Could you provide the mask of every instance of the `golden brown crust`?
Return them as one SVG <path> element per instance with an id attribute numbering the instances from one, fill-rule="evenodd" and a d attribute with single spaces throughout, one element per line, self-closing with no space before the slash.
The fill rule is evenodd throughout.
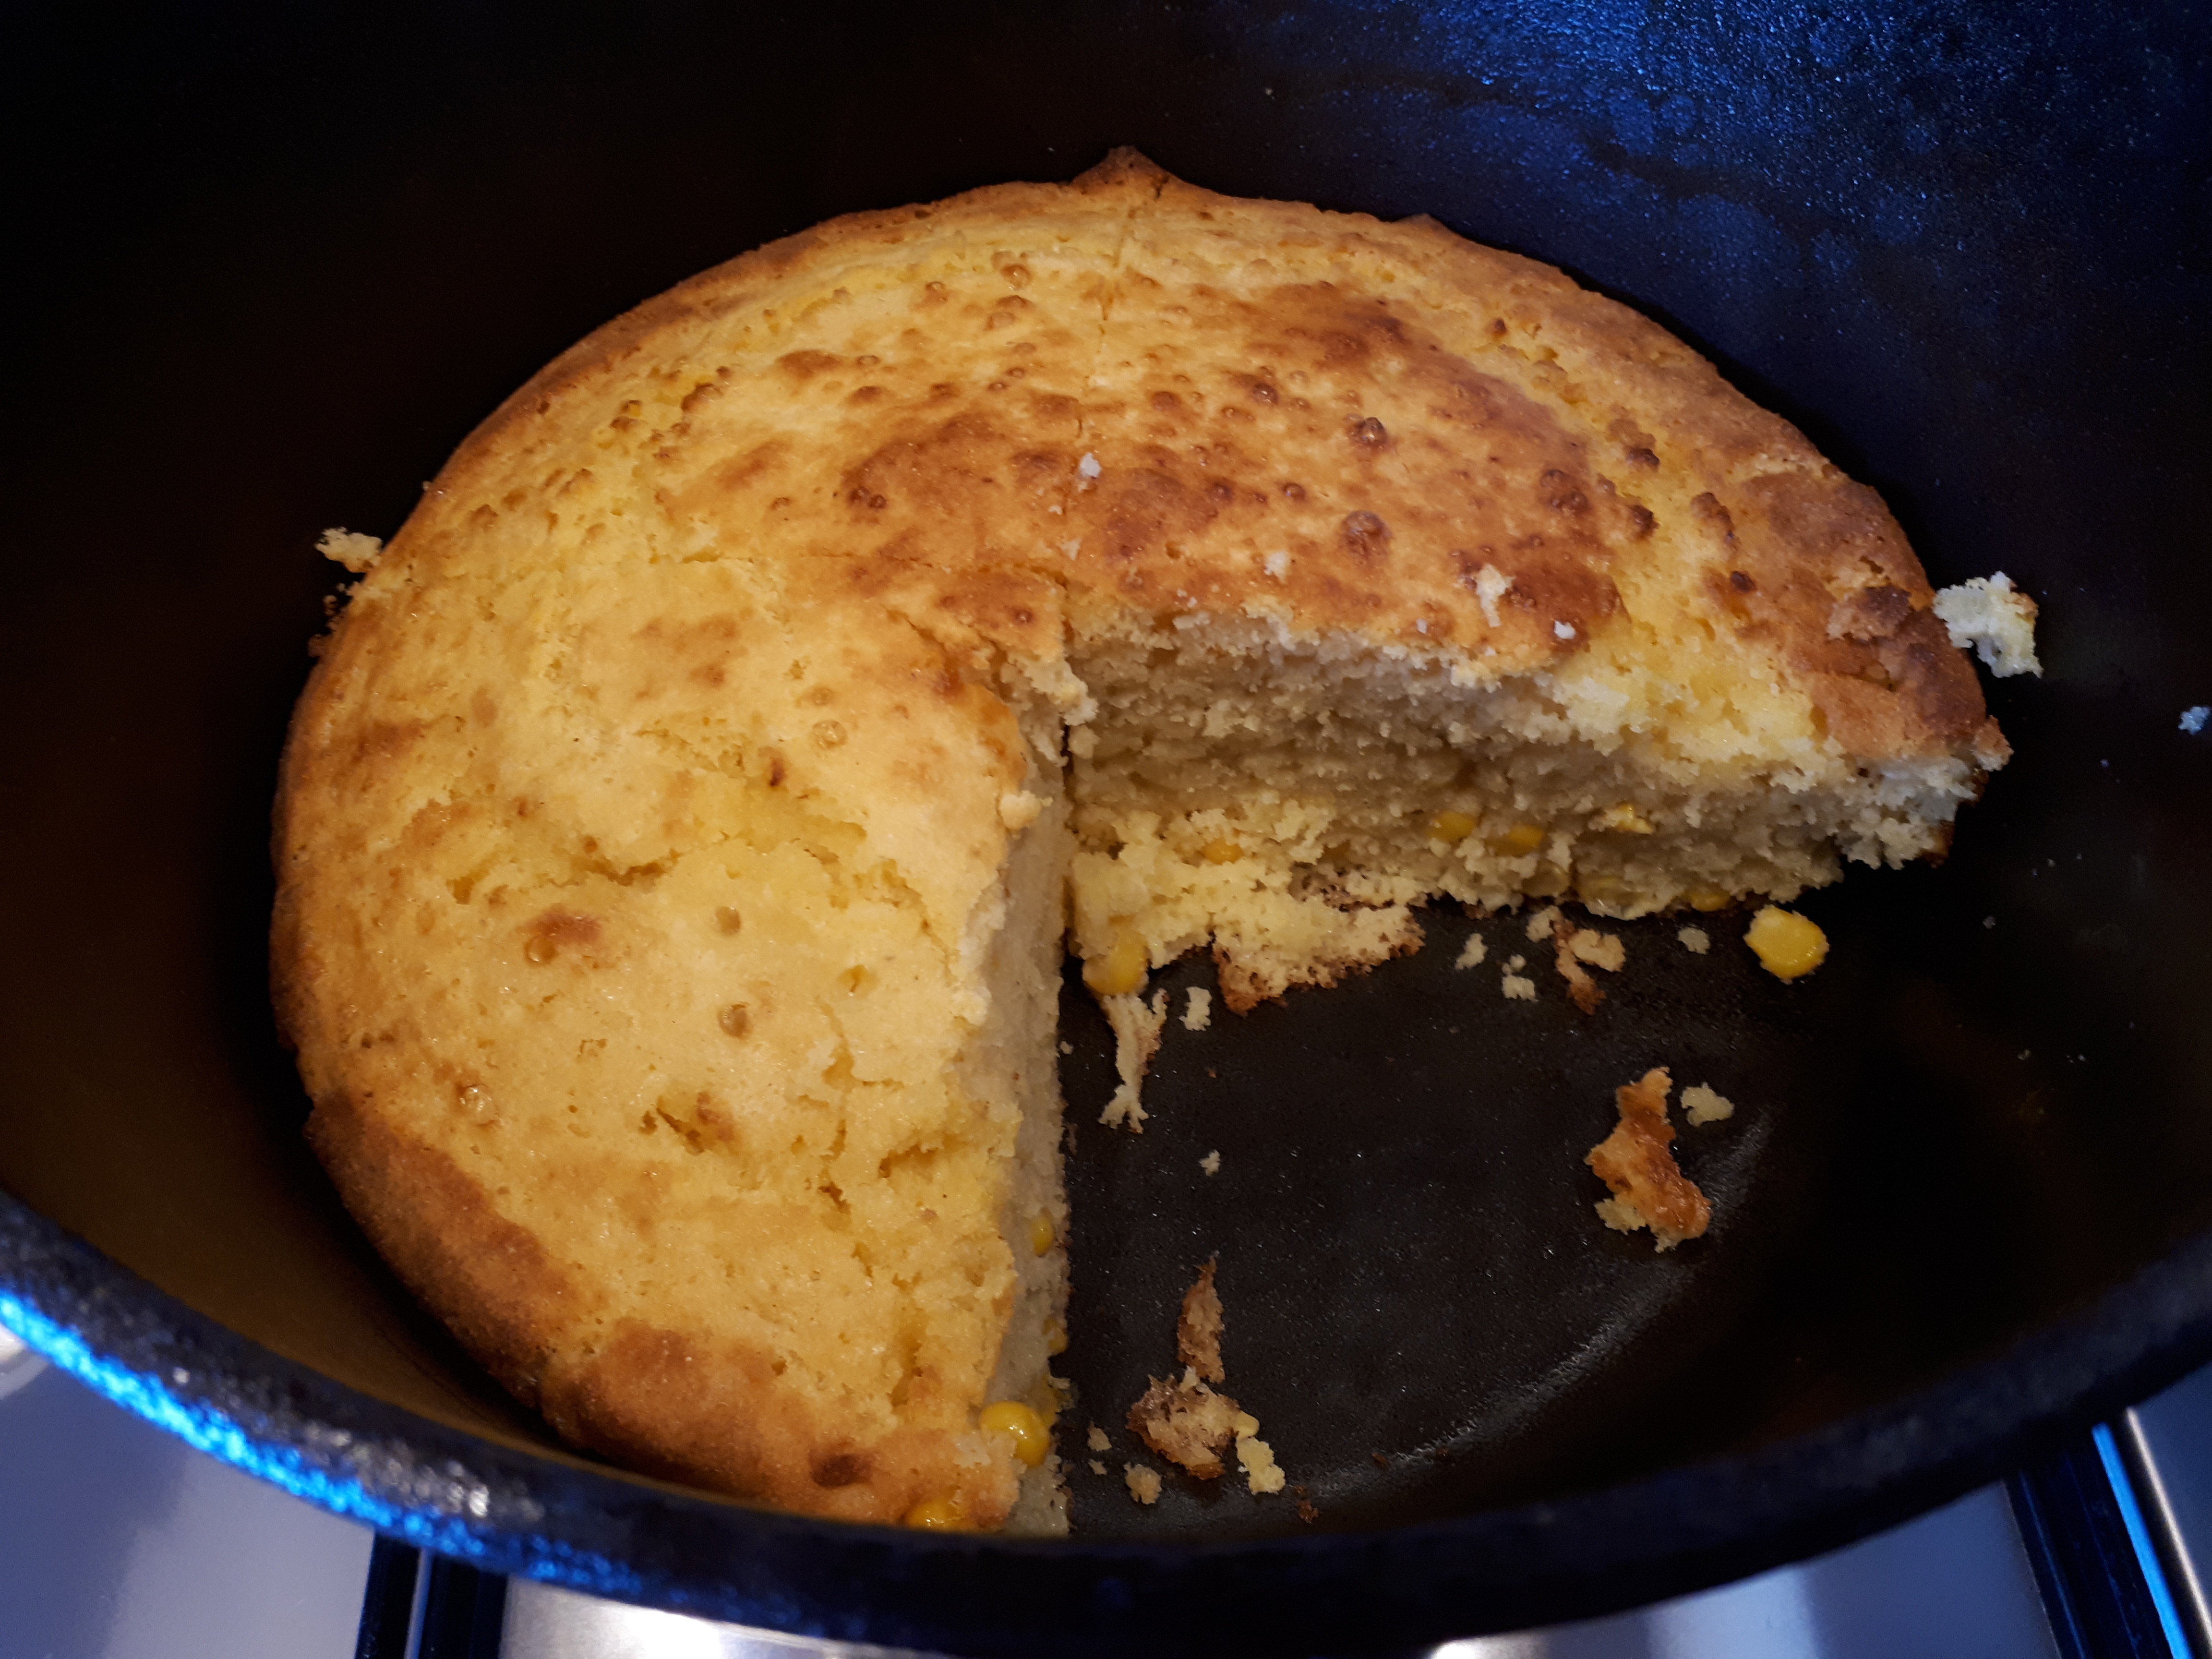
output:
<path id="1" fill-rule="evenodd" d="M 857 1522 L 896 1522 L 917 1505 L 946 1494 L 948 1469 L 960 1466 L 960 1450 L 943 1430 L 902 1429 L 875 1439 L 855 1438 L 806 1411 L 779 1384 L 775 1358 L 743 1342 L 705 1344 L 683 1334 L 623 1319 L 595 1350 L 548 1377 L 541 1405 L 548 1421 L 564 1437 L 626 1468 L 745 1497 L 777 1507 Z M 969 1521 L 980 1528 L 996 1527 L 1012 1506 L 1017 1487 L 1012 1471 L 999 1464 L 970 1469 L 961 1489 Z"/>
<path id="2" fill-rule="evenodd" d="M 573 1282 L 530 1232 L 498 1215 L 482 1188 L 441 1150 L 406 1138 L 345 1091 L 319 1097 L 307 1127 L 308 1141 L 336 1179 L 345 1204 L 388 1263 L 499 1381 L 526 1405 L 538 1407 L 548 1364 L 562 1338 L 590 1309 L 593 1298 Z"/>

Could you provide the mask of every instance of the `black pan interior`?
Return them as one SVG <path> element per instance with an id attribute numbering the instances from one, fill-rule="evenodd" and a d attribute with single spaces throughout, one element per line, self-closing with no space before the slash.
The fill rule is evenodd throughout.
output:
<path id="1" fill-rule="evenodd" d="M 1168 1036 L 1141 1139 L 1098 1128 L 1108 1048 L 1085 998 L 1067 998 L 1079 1418 L 1114 1432 L 1108 1477 L 1074 1474 L 1076 1521 L 1091 1538 L 1237 1540 L 1483 1515 L 1830 1431 L 1994 1358 L 2203 1232 L 2212 1216 L 2212 740 L 2179 730 L 2182 710 L 2212 699 L 2212 580 L 2206 566 L 2206 29 L 2178 9 L 1523 7 L 1176 7 L 382 9 L 345 20 L 276 9 L 157 8 L 126 33 L 59 7 L 10 15 L 14 222 L 0 668 L 10 809 L 0 817 L 11 949 L 0 960 L 0 1185 L 185 1304 L 361 1392 L 514 1448 L 549 1443 L 410 1304 L 359 1242 L 296 1140 L 304 1106 L 265 1011 L 266 815 L 277 744 L 332 578 L 311 546 L 328 524 L 388 534 L 465 430 L 552 353 L 627 305 L 717 259 L 831 215 L 1012 178 L 1066 178 L 1125 142 L 1211 188 L 1407 215 L 1552 261 L 1667 322 L 1890 501 L 1939 584 L 2002 568 L 2042 600 L 2045 677 L 1990 688 L 2016 749 L 1940 870 L 1865 873 L 1806 902 L 1835 941 L 1830 964 L 1791 988 L 1755 970 L 1723 916 L 1698 958 L 1659 920 L 1625 927 L 1631 963 L 1595 1016 L 1498 994 L 1519 924 L 1435 913 L 1427 950 L 1340 988 Z M 1175 1304 L 1200 1261 L 1219 1256 L 1231 1389 L 1254 1411 L 1316 1513 L 1176 1480 L 1149 1514 L 1121 1492 L 1121 1409 L 1171 1358 Z M 1681 1142 L 1721 1217 L 1710 1237 L 1667 1256 L 1596 1227 L 1582 1155 L 1611 1123 L 1611 1089 L 1657 1063 L 1737 1100 L 1738 1116 Z M 2063 1354 L 1989 1439 L 1921 1453 L 1954 1486 L 2112 1380 Z M 1565 1572 L 1550 1611 L 1593 1610 L 1624 1591 Z M 1490 944 L 1486 968 L 1451 966 L 1471 928 Z M 2177 1343 L 2135 1379 L 2203 1357 Z M 1898 1471 L 1867 1469 L 1865 1518 Z"/>

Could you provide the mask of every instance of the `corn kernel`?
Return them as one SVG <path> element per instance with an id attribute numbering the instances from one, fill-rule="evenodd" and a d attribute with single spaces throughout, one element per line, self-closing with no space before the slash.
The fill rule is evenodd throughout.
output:
<path id="1" fill-rule="evenodd" d="M 1722 890 L 1706 884 L 1690 887 L 1683 896 L 1692 909 L 1704 913 L 1711 913 L 1724 908 L 1729 902 L 1729 895 Z"/>
<path id="2" fill-rule="evenodd" d="M 980 1416 L 979 1425 L 985 1432 L 1006 1434 L 1012 1437 L 1016 1455 L 1025 1467 L 1035 1468 L 1041 1464 L 1049 1449 L 1049 1433 L 1041 1415 L 1026 1404 L 1013 1401 L 1002 1401 L 986 1407 Z"/>
<path id="3" fill-rule="evenodd" d="M 1050 1251 L 1057 1239 L 1053 1218 L 1048 1211 L 1039 1211 L 1032 1218 L 1030 1227 L 1030 1240 L 1034 1255 L 1042 1256 Z"/>
<path id="4" fill-rule="evenodd" d="M 1242 856 L 1242 848 L 1234 840 L 1220 838 L 1210 842 L 1200 848 L 1200 855 L 1206 862 L 1219 865 L 1233 862 Z"/>
<path id="5" fill-rule="evenodd" d="M 1086 961 L 1084 969 L 1085 982 L 1097 995 L 1108 996 L 1131 994 L 1142 988 L 1149 970 L 1149 954 L 1143 937 L 1133 930 L 1123 930 L 1116 936 L 1111 947 L 1103 956 Z"/>
<path id="6" fill-rule="evenodd" d="M 1547 862 L 1539 866 L 1536 871 L 1523 884 L 1523 891 L 1533 897 L 1556 897 L 1568 891 L 1571 880 L 1569 871 L 1555 864 Z"/>
<path id="7" fill-rule="evenodd" d="M 1655 825 L 1638 810 L 1632 803 L 1622 802 L 1608 809 L 1599 816 L 1596 827 L 1605 830 L 1645 835 L 1656 834 Z"/>
<path id="8" fill-rule="evenodd" d="M 1056 1356 L 1066 1352 L 1067 1346 L 1067 1335 L 1064 1322 L 1055 1317 L 1048 1320 L 1045 1328 L 1045 1348 L 1048 1355 Z"/>
<path id="9" fill-rule="evenodd" d="M 964 1505 L 957 1492 L 950 1495 L 925 1501 L 914 1506 L 904 1516 L 905 1525 L 921 1529 L 940 1531 L 965 1530 L 967 1519 Z"/>
<path id="10" fill-rule="evenodd" d="M 1521 857 L 1534 854 L 1541 848 L 1545 840 L 1545 831 L 1540 825 L 1520 823 L 1513 826 L 1500 834 L 1488 838 L 1487 843 L 1492 851 L 1504 856 Z"/>
<path id="11" fill-rule="evenodd" d="M 1457 811 L 1445 810 L 1436 813 L 1429 819 L 1426 828 L 1431 839 L 1455 845 L 1467 838 L 1477 827 L 1475 818 Z"/>
<path id="12" fill-rule="evenodd" d="M 1815 923 L 1796 914 L 1770 905 L 1758 911 L 1746 933 L 1746 939 L 1769 972 L 1785 981 L 1793 980 L 1814 970 L 1825 960 L 1829 947 L 1824 933 Z"/>

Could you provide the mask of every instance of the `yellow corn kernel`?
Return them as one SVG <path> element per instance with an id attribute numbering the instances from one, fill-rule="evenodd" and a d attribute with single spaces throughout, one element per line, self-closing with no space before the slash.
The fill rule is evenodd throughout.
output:
<path id="1" fill-rule="evenodd" d="M 1607 903 L 1621 891 L 1622 883 L 1617 876 L 1607 873 L 1583 871 L 1578 868 L 1575 873 L 1574 883 L 1577 896 L 1586 903 Z"/>
<path id="2" fill-rule="evenodd" d="M 1067 1346 L 1067 1335 L 1065 1325 L 1062 1321 L 1055 1317 L 1048 1320 L 1045 1328 L 1045 1346 L 1048 1355 L 1055 1356 L 1064 1352 Z"/>
<path id="3" fill-rule="evenodd" d="M 1429 838 L 1455 845 L 1466 839 L 1477 828 L 1476 820 L 1468 814 L 1455 811 L 1448 810 L 1437 812 L 1428 821 L 1426 829 Z"/>
<path id="4" fill-rule="evenodd" d="M 1539 866 L 1534 873 L 1523 884 L 1523 891 L 1533 897 L 1555 897 L 1565 893 L 1572 884 L 1569 871 L 1555 864 L 1547 862 Z"/>
<path id="5" fill-rule="evenodd" d="M 1052 1215 L 1048 1211 L 1039 1211 L 1032 1218 L 1030 1227 L 1030 1240 L 1034 1255 L 1042 1256 L 1047 1254 L 1056 1242 L 1056 1232 Z"/>
<path id="6" fill-rule="evenodd" d="M 1544 830 L 1540 825 L 1520 823 L 1487 839 L 1487 844 L 1492 851 L 1504 856 L 1522 857 L 1535 853 L 1543 846 L 1546 836 Z"/>
<path id="7" fill-rule="evenodd" d="M 1124 930 L 1119 933 L 1105 955 L 1085 961 L 1084 970 L 1085 983 L 1098 996 L 1129 995 L 1142 988 L 1149 970 L 1149 955 L 1144 939 L 1133 930 Z"/>
<path id="8" fill-rule="evenodd" d="M 1624 802 L 1616 805 L 1599 815 L 1596 827 L 1604 830 L 1647 835 L 1656 833 L 1654 826 L 1632 803 Z"/>
<path id="9" fill-rule="evenodd" d="M 904 1516 L 905 1525 L 921 1529 L 940 1531 L 966 1530 L 967 1518 L 964 1504 L 957 1492 L 919 1503 L 909 1510 Z"/>
<path id="10" fill-rule="evenodd" d="M 1236 841 L 1225 838 L 1219 838 L 1210 842 L 1200 849 L 1201 857 L 1208 863 L 1220 865 L 1233 862 L 1242 856 L 1242 848 Z"/>
<path id="11" fill-rule="evenodd" d="M 1012 1437 L 1016 1455 L 1025 1467 L 1035 1468 L 1041 1464 L 1049 1449 L 1049 1432 L 1041 1415 L 1028 1405 L 1014 1401 L 1002 1401 L 986 1407 L 980 1415 L 979 1425 L 985 1432 L 1007 1434 Z"/>
<path id="12" fill-rule="evenodd" d="M 1729 902 L 1729 895 L 1721 889 L 1706 885 L 1697 885 L 1687 889 L 1683 896 L 1692 909 L 1705 914 L 1724 908 Z"/>
<path id="13" fill-rule="evenodd" d="M 1770 905 L 1761 909 L 1754 915 L 1745 939 L 1767 969 L 1783 981 L 1793 980 L 1814 970 L 1825 960 L 1829 947 L 1824 933 L 1815 923 L 1796 914 Z"/>

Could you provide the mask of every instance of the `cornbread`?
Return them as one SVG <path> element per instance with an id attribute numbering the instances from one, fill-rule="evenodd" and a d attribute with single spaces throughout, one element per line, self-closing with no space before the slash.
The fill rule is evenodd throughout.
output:
<path id="1" fill-rule="evenodd" d="M 1693 1127 L 1724 1120 L 1733 1115 L 1735 1109 L 1734 1103 L 1707 1085 L 1692 1085 L 1683 1091 L 1680 1098 L 1686 1121 Z"/>
<path id="2" fill-rule="evenodd" d="M 1711 1206 L 1701 1191 L 1680 1172 L 1669 1147 L 1675 1133 L 1666 1114 L 1672 1079 L 1667 1068 L 1652 1068 L 1636 1082 L 1615 1091 L 1619 1121 L 1613 1131 L 1588 1154 L 1587 1162 L 1613 1194 L 1596 1203 L 1597 1214 L 1608 1228 L 1626 1232 L 1649 1227 L 1662 1253 L 1707 1231 Z"/>
<path id="3" fill-rule="evenodd" d="M 1209 945 L 1233 1011 L 1416 947 L 1424 899 L 1512 907 L 1533 894 L 1617 917 L 1772 896 L 1942 850 L 1956 811 L 2008 751 L 1883 506 L 1656 326 L 1539 264 L 1467 244 L 1440 228 L 1212 196 L 1122 152 L 1069 185 L 1014 185 L 831 222 L 697 277 L 591 336 L 518 392 L 462 446 L 388 548 L 342 533 L 329 550 L 360 575 L 295 718 L 276 814 L 276 991 L 314 1106 L 308 1133 L 346 1202 L 398 1271 L 497 1377 L 572 1442 L 636 1468 L 824 1516 L 977 1528 L 1062 1524 L 1050 1431 L 1066 1269 L 1054 1019 L 1064 937 L 1121 1033 L 1121 1122 L 1143 1123 L 1136 1086 L 1167 1012 L 1151 969 Z"/>
<path id="4" fill-rule="evenodd" d="M 1970 578 L 1964 583 L 1936 592 L 1931 605 L 1954 646 L 1962 650 L 1973 648 L 1995 677 L 2008 678 L 2025 673 L 2040 677 L 2042 670 L 2033 644 L 2033 625 L 2039 612 L 2035 601 L 2016 589 L 2005 574 L 1999 572 L 1988 578 Z"/>

